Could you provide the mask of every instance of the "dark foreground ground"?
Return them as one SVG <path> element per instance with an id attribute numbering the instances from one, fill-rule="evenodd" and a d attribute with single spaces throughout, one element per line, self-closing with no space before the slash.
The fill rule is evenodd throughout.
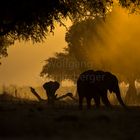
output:
<path id="1" fill-rule="evenodd" d="M 113 109 L 107 109 L 103 107 L 101 109 L 97 109 L 93 108 L 90 110 L 83 109 L 81 112 L 78 108 L 76 104 L 72 106 L 70 105 L 63 105 L 59 104 L 54 107 L 56 108 L 49 108 L 46 104 L 34 102 L 30 103 L 7 103 L 3 102 L 5 103 L 0 103 L 0 140 L 6 139 L 11 140 L 18 139 L 18 140 L 22 139 L 24 140 L 28 139 L 39 140 L 43 139 L 52 140 L 110 140 L 136 140 L 140 139 L 140 107 L 131 106 L 129 110 L 126 110 L 118 106 L 114 106 Z"/>

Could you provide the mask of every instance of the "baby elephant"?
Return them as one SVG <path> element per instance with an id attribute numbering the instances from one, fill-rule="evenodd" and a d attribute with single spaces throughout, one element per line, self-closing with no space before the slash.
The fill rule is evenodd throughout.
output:
<path id="1" fill-rule="evenodd" d="M 77 81 L 77 90 L 79 98 L 79 108 L 82 109 L 82 104 L 84 96 L 85 97 L 87 101 L 87 108 L 90 109 L 91 105 L 91 99 L 93 98 L 95 102 L 96 107 L 99 107 L 100 105 L 100 98 L 101 98 L 103 103 L 108 107 L 111 107 L 111 105 L 107 97 L 107 90 L 109 90 L 111 94 L 112 92 L 115 93 L 118 100 L 121 105 L 126 108 L 126 107 L 122 99 L 120 94 L 120 90 L 118 84 L 118 80 L 115 75 L 111 74 L 110 72 L 98 71 L 89 70 L 87 71 L 86 71 L 81 74 L 80 75 Z"/>

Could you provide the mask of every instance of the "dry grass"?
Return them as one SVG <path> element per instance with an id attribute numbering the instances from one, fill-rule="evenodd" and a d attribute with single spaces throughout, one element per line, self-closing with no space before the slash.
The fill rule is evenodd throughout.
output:
<path id="1" fill-rule="evenodd" d="M 85 108 L 82 110 L 78 110 L 78 105 L 71 102 L 67 103 L 68 102 L 57 102 L 55 106 L 53 107 L 48 106 L 46 103 L 42 102 L 42 103 L 34 101 L 26 102 L 0 102 L 0 139 L 6 138 L 9 139 L 31 139 L 29 138 L 38 139 L 48 139 L 52 140 L 59 139 L 63 140 L 64 139 L 70 139 L 75 140 L 82 139 L 80 140 L 87 139 L 96 140 L 100 139 L 109 140 L 116 140 L 120 139 L 124 140 L 131 139 L 136 140 L 134 139 L 139 139 L 140 135 L 140 107 L 131 107 L 128 111 L 119 106 L 115 106 L 111 109 L 106 109 L 104 106 L 99 109 L 92 108 L 90 111 Z"/>

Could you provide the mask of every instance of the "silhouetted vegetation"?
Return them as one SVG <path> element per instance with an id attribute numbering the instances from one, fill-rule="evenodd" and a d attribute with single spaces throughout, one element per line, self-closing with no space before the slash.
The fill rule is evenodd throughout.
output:
<path id="1" fill-rule="evenodd" d="M 91 56 L 91 52 L 98 47 L 96 43 L 98 40 L 100 44 L 104 44 L 105 42 L 103 38 L 101 38 L 99 31 L 98 33 L 98 28 L 105 25 L 104 19 L 100 17 L 96 17 L 95 19 L 90 19 L 84 20 L 80 22 L 77 22 L 71 26 L 69 30 L 66 34 L 65 39 L 68 44 L 67 48 L 65 49 L 64 53 L 56 53 L 55 57 L 50 57 L 50 58 L 46 60 L 46 64 L 43 67 L 41 74 L 41 76 L 45 76 L 49 78 L 52 78 L 56 80 L 61 81 L 67 79 L 69 79 L 75 82 L 77 81 L 78 75 L 82 72 L 91 68 L 93 69 L 97 66 L 94 64 L 93 56 Z"/>
<path id="2" fill-rule="evenodd" d="M 6 95 L 8 91 L 4 86 L 5 95 L 0 95 L 0 114 L 1 113 L 0 117 L 1 131 L 0 138 L 3 139 L 31 139 L 29 138 L 36 139 L 57 139 L 55 138 L 67 139 L 68 137 L 71 139 L 81 139 L 85 137 L 89 139 L 98 138 L 110 139 L 110 140 L 114 139 L 114 134 L 116 140 L 123 138 L 123 139 L 132 138 L 132 135 L 135 139 L 139 138 L 139 116 L 140 111 L 139 107 L 131 107 L 129 111 L 124 111 L 118 106 L 114 106 L 113 109 L 106 109 L 102 105 L 100 109 L 87 110 L 79 111 L 78 106 L 75 102 L 68 100 L 65 102 L 61 101 L 57 102 L 53 108 L 50 108 L 45 102 L 31 101 L 13 97 L 14 96 Z M 14 94 L 18 87 L 14 86 L 11 86 L 12 89 L 14 89 Z M 1 99 L 4 99 L 3 102 Z M 121 121 L 121 126 L 120 124 Z M 94 129 L 94 134 L 93 132 Z M 123 129 L 123 134 L 122 132 Z"/>
<path id="3" fill-rule="evenodd" d="M 9 38 L 10 37 L 6 37 L 2 36 L 1 38 L 0 36 L 0 61 L 2 57 L 4 57 L 8 56 L 7 50 L 9 46 L 13 44 L 14 42 L 14 40 Z"/>
<path id="4" fill-rule="evenodd" d="M 64 53 L 57 53 L 55 57 L 49 58 L 43 68 L 41 75 L 61 82 L 62 80 L 69 79 L 76 82 L 79 74 L 89 68 L 107 70 L 117 73 L 118 77 L 122 77 L 130 83 L 130 95 L 126 96 L 131 99 L 133 90 L 134 92 L 134 80 L 139 76 L 139 69 L 132 68 L 131 70 L 126 66 L 118 65 L 112 68 L 109 64 L 114 62 L 104 57 L 99 61 L 96 52 L 96 48 L 103 48 L 107 49 L 106 37 L 112 36 L 109 31 L 110 27 L 107 18 L 109 17 L 115 2 L 112 0 L 42 0 L 39 1 L 35 0 L 2 0 L 0 6 L 0 58 L 7 56 L 7 49 L 9 45 L 14 44 L 15 40 L 24 40 L 26 41 L 31 40 L 34 42 L 41 42 L 50 32 L 53 33 L 56 23 L 65 26 L 64 21 L 70 19 L 73 23 L 73 24 L 68 31 L 65 38 L 68 45 Z M 77 103 L 71 92 L 64 95 L 58 96 L 56 95 L 56 91 L 59 87 L 58 83 L 57 88 L 51 87 L 46 88 L 46 84 L 45 86 L 47 98 L 44 99 L 35 88 L 31 88 L 27 87 L 27 91 L 23 91 L 23 87 L 11 86 L 13 92 L 4 89 L 0 96 L 0 127 L 1 129 L 0 138 L 15 139 L 16 137 L 24 139 L 74 139 L 105 139 L 109 140 L 116 139 L 114 140 L 123 139 L 139 139 L 140 113 L 140 108 L 133 106 L 131 111 L 124 111 L 118 106 L 114 106 L 114 110 L 107 110 L 102 106 L 100 110 L 86 111 L 88 110 L 79 111 Z M 118 0 L 119 4 L 133 13 L 139 12 L 140 4 L 140 0 Z M 51 104 L 55 101 L 60 100 L 59 102 L 56 102 L 54 108 L 50 108 L 45 104 L 48 98 Z M 30 99 L 31 91 L 40 102 L 33 100 L 26 100 Z M 67 97 L 67 96 L 73 99 L 65 102 L 61 101 L 60 99 Z M 106 101 L 104 103 L 108 105 L 107 96 L 105 96 Z M 21 90 L 25 96 L 20 97 Z M 119 96 L 119 101 L 123 104 Z M 130 100 L 134 101 L 134 97 Z"/>
<path id="5" fill-rule="evenodd" d="M 133 61 L 128 63 L 128 56 L 121 55 L 124 53 L 128 53 L 129 52 L 125 51 L 122 49 L 123 52 L 121 52 L 121 49 L 127 45 L 129 47 L 128 45 L 133 46 L 137 46 L 137 44 L 134 44 L 132 40 L 129 41 L 121 43 L 118 43 L 118 40 L 121 40 L 119 36 L 113 32 L 111 31 L 114 30 L 113 26 L 111 23 L 111 19 L 112 21 L 117 12 L 117 8 L 114 8 L 112 12 L 107 16 L 105 21 L 105 23 L 103 18 L 101 17 L 97 17 L 94 19 L 87 19 L 79 22 L 75 22 L 70 28 L 66 34 L 65 38 L 68 45 L 65 49 L 64 53 L 57 53 L 55 56 L 48 59 L 43 67 L 41 74 L 41 76 L 42 76 L 54 79 L 60 81 L 67 79 L 69 79 L 75 82 L 76 82 L 77 79 L 79 74 L 84 71 L 90 69 L 96 70 L 98 69 L 111 71 L 116 74 L 119 78 L 119 82 L 124 81 L 128 83 L 129 83 L 129 88 L 128 92 L 126 96 L 126 102 L 131 104 L 133 103 L 137 103 L 135 104 L 139 103 L 136 101 L 138 97 L 136 92 L 135 81 L 137 79 L 139 79 L 140 71 L 138 67 L 137 66 L 138 58 L 137 53 L 137 57 L 132 59 L 132 60 Z M 116 55 L 115 51 L 113 52 L 110 51 L 110 48 L 114 48 L 112 47 L 117 46 L 118 50 L 118 54 Z M 137 40 L 137 36 L 133 36 L 134 38 L 133 40 Z M 112 43 L 109 44 L 109 42 L 112 38 Z M 119 63 L 118 60 L 122 60 Z"/>
<path id="6" fill-rule="evenodd" d="M 30 38 L 34 40 L 34 41 L 38 41 L 42 39 L 49 30 L 50 27 L 51 32 L 54 28 L 54 25 L 55 21 L 60 23 L 61 25 L 63 20 L 64 19 L 68 17 L 73 20 L 77 20 L 85 18 L 91 16 L 93 17 L 97 15 L 105 16 L 110 10 L 113 5 L 113 0 L 106 0 L 102 1 L 94 0 L 95 1 L 89 0 L 79 0 L 75 1 L 69 0 L 56 0 L 36 1 L 36 2 L 32 0 L 29 1 L 25 0 L 18 1 L 14 0 L 12 2 L 10 1 L 5 0 L 1 2 L 0 11 L 0 20 L 1 18 L 0 27 L 0 34 L 1 36 L 5 35 L 9 35 L 14 36 L 14 38 L 30 39 Z M 140 5 L 138 0 L 119 0 L 119 3 L 124 7 L 129 8 L 127 9 L 139 10 L 139 5 Z"/>
<path id="7" fill-rule="evenodd" d="M 73 21 L 77 21 L 89 18 L 93 18 L 97 16 L 100 16 L 105 17 L 107 13 L 109 13 L 111 10 L 115 2 L 112 0 L 107 0 L 101 1 L 95 0 L 75 0 L 77 1 L 69 0 L 48 0 L 44 1 L 44 0 L 37 1 L 29 0 L 31 1 L 23 0 L 18 1 L 16 0 L 11 1 L 7 0 L 3 0 L 2 2 L 1 0 L 0 11 L 0 42 L 13 42 L 18 39 L 21 40 L 30 40 L 30 39 L 34 42 L 39 42 L 43 40 L 46 36 L 48 33 L 53 31 L 55 27 L 55 23 L 59 23 L 60 25 L 64 25 L 64 20 L 69 18 Z M 119 0 L 119 4 L 123 7 L 126 8 L 133 13 L 139 11 L 139 4 L 140 6 L 139 0 Z M 7 47 L 0 44 L 0 52 L 7 49 Z"/>
<path id="8" fill-rule="evenodd" d="M 64 1 L 62 0 L 48 0 L 44 1 L 44 0 L 34 2 L 33 0 L 28 1 L 24 0 L 20 1 L 14 0 L 11 2 L 6 0 L 1 2 L 0 11 L 0 37 L 4 36 L 5 37 L 9 37 L 15 40 L 18 39 L 28 40 L 30 39 L 34 41 L 35 42 L 41 41 L 46 37 L 47 33 L 54 30 L 56 22 L 60 24 L 60 25 L 64 25 L 63 20 L 68 18 L 72 20 L 79 20 L 91 16 L 93 17 L 98 14 L 99 15 L 105 15 L 108 11 L 108 7 L 111 7 L 112 3 L 112 0 L 108 0 L 103 2 L 101 1 L 92 1 L 79 0 L 75 1 L 69 0 Z"/>
<path id="9" fill-rule="evenodd" d="M 124 139 L 139 139 L 140 133 L 139 135 L 140 116 L 139 118 L 140 112 L 140 107 L 132 107 L 130 111 L 125 111 L 119 107 L 115 107 L 109 110 L 105 108 L 102 108 L 99 110 L 96 109 L 88 111 L 87 110 L 79 111 L 76 106 L 68 106 L 66 107 L 57 105 L 56 109 L 50 109 L 46 104 L 42 104 L 37 102 L 33 102 L 29 103 L 5 103 L 4 104 L 0 103 L 0 114 L 1 112 L 0 118 L 1 130 L 0 139 L 59 139 L 80 139 L 87 138 L 90 140 L 99 138 L 100 139 L 110 140 L 115 139 L 113 140 Z"/>

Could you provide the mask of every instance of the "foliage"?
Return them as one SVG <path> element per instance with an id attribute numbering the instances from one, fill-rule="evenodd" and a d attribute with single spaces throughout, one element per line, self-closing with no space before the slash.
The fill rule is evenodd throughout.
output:
<path id="1" fill-rule="evenodd" d="M 71 79 L 75 81 L 78 78 L 76 77 L 79 72 L 80 65 L 79 67 L 78 63 L 79 64 L 76 58 L 72 55 L 66 52 L 64 53 L 56 53 L 55 57 L 52 57 L 46 60 L 45 65 L 43 67 L 40 75 L 43 77 L 45 77 L 56 80 L 61 82 L 62 80 L 67 79 Z"/>
<path id="2" fill-rule="evenodd" d="M 97 41 L 101 43 L 99 44 L 104 44 L 104 40 L 105 39 L 101 38 L 101 34 L 98 29 L 104 26 L 105 24 L 104 19 L 101 17 L 95 17 L 95 19 L 91 19 L 91 18 L 78 22 L 74 23 L 66 34 L 65 39 L 68 44 L 69 51 L 70 53 L 74 53 L 74 56 L 81 61 L 89 61 L 91 60 L 90 56 L 91 52 L 96 45 L 98 43 L 96 43 Z"/>
<path id="3" fill-rule="evenodd" d="M 0 60 L 2 57 L 6 57 L 8 55 L 7 51 L 8 47 L 14 43 L 14 40 L 11 39 L 7 37 L 3 36 L 1 37 L 0 38 Z"/>
<path id="4" fill-rule="evenodd" d="M 13 0 L 12 1 L 6 0 L 2 0 L 0 6 L 0 36 L 6 35 L 10 35 L 12 38 L 17 39 L 22 39 L 26 40 L 31 39 L 36 42 L 37 41 L 41 41 L 46 35 L 46 33 L 53 30 L 55 26 L 55 22 L 59 22 L 61 26 L 63 23 L 63 19 L 65 19 L 69 18 L 72 20 L 78 20 L 89 17 L 94 17 L 98 15 L 105 16 L 110 10 L 113 5 L 114 0 L 49 0 L 43 1 L 45 0 L 39 0 L 33 1 L 35 0 L 19 0 L 21 1 Z M 119 0 L 119 2 L 122 6 L 127 8 L 130 9 L 139 9 L 140 4 L 139 0 Z"/>
<path id="5" fill-rule="evenodd" d="M 68 16 L 71 19 L 79 19 L 88 16 L 96 14 L 99 14 L 104 15 L 107 10 L 107 6 L 111 4 L 110 0 L 99 1 L 79 0 L 49 0 L 44 1 L 44 0 L 37 1 L 31 0 L 30 1 L 24 0 L 18 1 L 16 0 L 10 1 L 5 0 L 1 2 L 0 11 L 0 35 L 10 35 L 15 38 L 19 38 L 27 40 L 31 38 L 34 41 L 39 41 L 43 39 L 48 31 L 53 31 L 55 22 L 59 22 L 61 25 L 64 18 L 65 20 Z"/>
<path id="6" fill-rule="evenodd" d="M 78 21 L 89 18 L 93 18 L 97 16 L 100 16 L 105 17 L 105 16 L 112 8 L 114 4 L 114 0 L 44 0 L 35 0 L 37 1 L 31 0 L 11 0 L 13 1 L 6 0 L 2 0 L 0 6 L 0 55 L 2 56 L 6 56 L 7 54 L 7 47 L 16 40 L 19 39 L 26 40 L 30 40 L 30 39 L 34 42 L 39 42 L 43 40 L 49 32 L 53 32 L 53 31 L 55 27 L 55 23 L 59 23 L 60 25 L 64 25 L 63 21 L 69 18 L 73 21 Z M 119 4 L 125 8 L 129 9 L 129 11 L 134 12 L 139 12 L 140 4 L 139 0 L 118 0 Z M 4 43 L 8 44 L 6 45 L 1 45 Z"/>
<path id="7" fill-rule="evenodd" d="M 107 18 L 106 17 L 105 22 L 103 17 L 88 18 L 88 19 L 76 22 L 72 25 L 66 34 L 65 39 L 68 45 L 66 51 L 63 53 L 57 54 L 56 57 L 52 57 L 47 60 L 46 61 L 41 73 L 41 76 L 46 76 L 50 78 L 54 78 L 57 80 L 60 79 L 59 81 L 66 79 L 70 79 L 74 81 L 79 73 L 91 68 L 96 69 L 100 69 L 112 71 L 114 73 L 118 75 L 121 80 L 127 80 L 130 82 L 128 83 L 133 83 L 136 78 L 139 78 L 139 69 L 137 66 L 138 61 L 134 57 L 131 62 L 128 62 L 128 57 L 124 58 L 124 53 L 129 54 L 129 50 L 128 52 L 121 48 L 125 48 L 126 45 L 130 48 L 132 48 L 128 46 L 134 46 L 136 49 L 138 45 L 134 44 L 134 42 L 130 41 L 122 41 L 122 43 L 118 43 L 118 40 L 120 40 L 122 36 L 118 36 L 119 32 L 120 31 L 115 32 L 114 29 L 114 24 L 116 28 L 116 23 L 112 24 L 111 20 L 114 19 L 114 15 L 116 15 L 117 9 L 114 9 L 111 14 L 109 14 Z M 114 52 L 119 50 L 115 48 L 120 48 L 120 49 L 120 53 L 116 53 Z M 114 45 L 115 51 L 109 50 L 111 49 Z M 124 70 L 126 69 L 126 64 L 128 69 L 129 70 Z M 76 75 L 74 76 L 68 76 L 66 75 Z M 62 78 L 56 78 L 56 77 L 60 76 Z M 136 36 L 133 39 L 137 40 Z M 58 65 L 55 64 L 60 64 L 58 68 Z M 134 54 L 139 55 L 135 53 L 134 51 Z M 121 62 L 117 62 L 120 61 L 121 58 Z M 68 66 L 69 63 L 69 68 Z"/>
<path id="8" fill-rule="evenodd" d="M 67 79 L 72 80 L 73 80 L 75 83 L 78 77 L 77 76 L 82 72 L 88 69 L 93 68 L 95 69 L 94 66 L 93 58 L 91 58 L 91 52 L 97 47 L 96 42 L 97 40 L 101 40 L 99 42 L 103 44 L 104 43 L 104 39 L 101 38 L 98 29 L 99 28 L 105 24 L 104 19 L 100 17 L 96 17 L 95 19 L 88 19 L 77 22 L 74 23 L 70 28 L 66 34 L 65 39 L 68 44 L 68 48 L 66 48 L 64 53 L 56 53 L 56 56 L 51 58 L 47 59 L 41 73 L 41 76 L 46 76 L 47 78 L 51 78 L 60 81 Z"/>

